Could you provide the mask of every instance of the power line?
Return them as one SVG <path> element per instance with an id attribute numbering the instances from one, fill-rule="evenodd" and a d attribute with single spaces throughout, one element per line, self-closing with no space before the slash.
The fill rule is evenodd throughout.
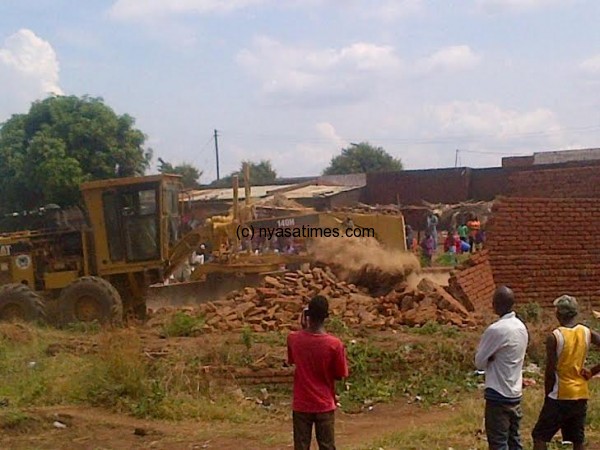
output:
<path id="1" fill-rule="evenodd" d="M 208 139 L 202 146 L 198 152 L 198 153 L 191 164 L 195 166 L 199 161 L 201 156 L 205 155 L 204 152 L 207 148 L 209 144 L 211 144 L 213 140 L 213 136 L 211 135 Z"/>
<path id="2" fill-rule="evenodd" d="M 471 150 L 467 150 L 459 149 L 461 150 L 457 150 L 457 152 L 471 153 L 475 154 L 492 155 L 499 155 L 503 156 L 510 155 L 516 156 L 526 154 L 523 152 L 514 153 L 508 152 L 503 152 L 483 151 Z"/>
<path id="3" fill-rule="evenodd" d="M 559 133 L 568 132 L 578 134 L 600 131 L 600 125 L 591 125 L 579 127 L 558 127 L 553 129 L 514 133 L 500 134 L 489 133 L 485 134 L 467 134 L 440 136 L 436 136 L 428 138 L 416 137 L 370 137 L 369 140 L 380 142 L 403 143 L 413 145 L 419 145 L 452 143 L 458 140 L 474 140 L 488 138 L 517 138 L 540 137 L 554 135 Z M 302 136 L 302 137 L 284 134 L 257 133 L 234 131 L 225 131 L 228 137 L 233 139 L 238 138 L 252 138 L 282 142 L 299 143 L 330 143 L 331 139 L 327 138 L 313 137 Z M 360 141 L 360 138 L 350 138 L 345 140 L 352 142 Z"/>

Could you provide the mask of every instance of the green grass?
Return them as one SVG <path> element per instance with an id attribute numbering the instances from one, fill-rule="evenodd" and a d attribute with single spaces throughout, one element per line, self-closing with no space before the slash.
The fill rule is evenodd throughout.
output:
<path id="1" fill-rule="evenodd" d="M 167 337 L 177 337 L 196 336 L 202 333 L 202 330 L 205 324 L 205 318 L 202 316 L 197 316 L 189 315 L 183 312 L 179 311 L 170 317 L 163 327 L 163 334 Z"/>
<path id="2" fill-rule="evenodd" d="M 543 308 L 536 302 L 530 302 L 522 305 L 518 307 L 516 312 L 518 316 L 523 322 L 528 323 L 539 323 L 542 319 L 544 315 L 543 312 Z"/>
<path id="3" fill-rule="evenodd" d="M 419 335 L 440 335 L 444 337 L 455 338 L 461 333 L 457 327 L 449 325 L 441 324 L 435 321 L 427 321 L 423 326 L 419 327 L 409 327 L 405 330 L 409 332 L 409 333 Z"/>
<path id="4" fill-rule="evenodd" d="M 212 355 L 208 353 L 204 359 L 188 359 L 186 355 L 177 353 L 168 358 L 153 360 L 144 355 L 139 335 L 129 329 L 98 333 L 93 351 L 74 354 L 67 351 L 52 354 L 47 352 L 48 346 L 55 340 L 66 341 L 71 338 L 82 339 L 87 335 L 25 326 L 27 340 L 20 339 L 21 331 L 10 324 L 0 324 L 0 399 L 7 399 L 11 407 L 18 408 L 66 404 L 79 404 L 104 407 L 114 411 L 141 417 L 175 420 L 194 418 L 210 420 L 225 420 L 239 423 L 254 420 L 257 415 L 256 407 L 250 402 L 240 401 L 240 396 L 227 380 L 213 380 L 200 369 L 206 363 L 213 363 Z M 232 355 L 243 355 L 243 351 L 230 351 Z"/>
<path id="5" fill-rule="evenodd" d="M 173 420 L 195 419 L 221 424 L 221 430 L 234 430 L 236 425 L 265 424 L 262 430 L 270 430 L 269 425 L 289 420 L 290 385 L 283 384 L 239 388 L 232 376 L 204 369 L 222 366 L 249 367 L 259 361 L 268 361 L 268 367 L 281 367 L 285 358 L 286 332 L 254 333 L 248 329 L 221 336 L 201 335 L 195 339 L 174 339 L 168 342 L 169 353 L 161 357 L 150 357 L 145 351 L 147 334 L 132 329 L 90 331 L 85 329 L 57 330 L 26 325 L 0 324 L 0 399 L 8 399 L 10 407 L 0 410 L 0 425 L 12 430 L 23 430 L 35 425 L 26 409 L 32 406 L 75 404 L 102 407 L 112 411 L 145 418 Z M 473 356 L 482 331 L 467 331 L 432 323 L 419 328 L 366 335 L 333 320 L 327 326 L 342 338 L 346 346 L 351 374 L 347 384 L 337 386 L 343 411 L 356 412 L 375 402 L 411 401 L 433 412 L 443 403 L 448 417 L 437 423 L 387 435 L 362 448 L 406 449 L 415 448 L 484 448 L 485 444 L 477 433 L 481 426 L 483 401 L 476 385 L 482 380 L 473 376 Z M 545 357 L 544 339 L 555 325 L 551 315 L 542 310 L 538 319 L 528 324 L 531 337 L 526 364 L 534 361 L 542 370 Z M 528 389 L 524 405 L 526 416 L 523 425 L 524 435 L 528 434 L 540 408 L 542 379 L 537 376 L 538 385 L 534 390 Z M 600 437 L 600 403 L 593 398 L 590 407 L 590 436 Z M 260 387 L 267 387 L 273 405 L 267 410 L 243 398 L 258 397 Z M 277 444 L 283 434 L 265 432 L 261 442 Z M 174 319 L 178 330 L 190 330 L 188 319 Z M 600 383 L 594 380 L 594 393 L 600 393 Z M 590 360 L 600 359 L 599 353 L 591 352 Z M 58 343 L 59 352 L 46 351 Z"/>
<path id="6" fill-rule="evenodd" d="M 356 450 L 378 450 L 382 448 L 386 450 L 409 450 L 434 449 L 447 450 L 448 448 L 482 450 L 487 449 L 483 424 L 484 402 L 481 393 L 466 395 L 462 400 L 453 410 L 448 412 L 447 419 L 420 426 L 416 425 L 400 432 L 394 432 L 377 439 L 366 445 L 355 447 Z M 531 431 L 536 421 L 543 402 L 543 387 L 525 389 L 522 405 L 523 411 L 523 419 L 521 425 L 521 435 L 524 448 L 529 450 L 532 448 Z M 588 419 L 586 429 L 586 434 L 589 442 L 597 443 L 600 437 L 600 401 L 597 396 L 600 392 L 600 384 L 596 382 L 592 386 L 593 391 L 588 410 Z M 557 439 L 550 445 L 550 449 L 572 448 L 562 446 Z M 417 425 L 419 419 L 415 419 Z"/>
<path id="7" fill-rule="evenodd" d="M 103 329 L 100 323 L 96 321 L 91 322 L 74 322 L 66 324 L 64 327 L 65 330 L 70 332 L 77 333 L 90 334 L 94 334 L 98 333 Z"/>
<path id="8" fill-rule="evenodd" d="M 433 265 L 442 266 L 450 266 L 450 267 L 462 264 L 469 259 L 470 255 L 469 253 L 464 253 L 456 255 L 453 255 L 447 252 L 434 256 Z"/>
<path id="9" fill-rule="evenodd" d="M 0 412 L 0 430 L 15 432 L 27 432 L 32 428 L 40 425 L 39 419 L 17 408 L 10 408 Z"/>
<path id="10" fill-rule="evenodd" d="M 421 342 L 402 345 L 390 346 L 367 339 L 354 339 L 346 340 L 347 352 L 350 368 L 350 376 L 347 382 L 348 386 L 339 386 L 342 409 L 349 412 L 356 412 L 366 404 L 390 401 L 401 396 L 428 405 L 456 402 L 462 393 L 473 390 L 477 384 L 477 380 L 473 378 L 473 357 L 476 341 L 472 339 L 465 340 L 463 336 L 442 326 L 436 324 L 421 328 L 422 334 L 432 337 Z"/>

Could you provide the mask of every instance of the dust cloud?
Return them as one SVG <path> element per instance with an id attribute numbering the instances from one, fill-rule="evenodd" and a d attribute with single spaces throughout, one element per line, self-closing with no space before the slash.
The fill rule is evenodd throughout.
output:
<path id="1" fill-rule="evenodd" d="M 315 240 L 310 246 L 308 250 L 315 262 L 331 267 L 339 278 L 367 289 L 372 296 L 384 295 L 400 283 L 406 282 L 412 273 L 420 272 L 420 265 L 416 256 L 410 253 L 386 248 L 373 238 L 324 238 Z"/>
<path id="2" fill-rule="evenodd" d="M 406 275 L 420 270 L 420 263 L 416 256 L 412 253 L 384 248 L 376 239 L 372 238 L 323 238 L 314 240 L 308 250 L 311 255 L 316 261 L 326 264 L 334 265 L 352 272 L 358 272 L 368 266 L 386 273 L 402 273 Z"/>

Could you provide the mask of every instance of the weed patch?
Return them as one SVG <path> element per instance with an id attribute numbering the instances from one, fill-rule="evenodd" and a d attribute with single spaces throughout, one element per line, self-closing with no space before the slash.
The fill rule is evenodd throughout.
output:
<path id="1" fill-rule="evenodd" d="M 471 375 L 473 371 L 473 357 L 475 350 L 474 340 L 464 341 L 463 336 L 450 331 L 448 337 L 442 334 L 447 330 L 436 324 L 420 328 L 426 336 L 436 334 L 436 339 L 414 344 L 407 344 L 390 349 L 378 348 L 368 341 L 353 340 L 347 343 L 347 351 L 350 367 L 350 376 L 340 397 L 342 406 L 346 411 L 353 411 L 373 402 L 387 401 L 399 395 L 405 395 L 412 400 L 428 404 L 451 403 L 459 399 L 461 394 L 475 388 L 478 381 Z"/>
<path id="2" fill-rule="evenodd" d="M 434 335 L 438 334 L 447 337 L 456 337 L 460 334 L 459 329 L 451 325 L 441 324 L 435 321 L 427 321 L 423 326 L 419 327 L 412 327 L 408 328 L 408 331 L 413 334 L 422 335 Z"/>
<path id="3" fill-rule="evenodd" d="M 241 333 L 241 339 L 242 343 L 246 349 L 246 350 L 250 351 L 254 342 L 254 335 L 251 329 L 247 326 L 245 327 L 244 327 Z"/>
<path id="4" fill-rule="evenodd" d="M 0 429 L 6 432 L 15 432 L 19 433 L 31 431 L 32 428 L 36 428 L 42 425 L 40 419 L 18 409 L 11 408 L 0 413 Z"/>
<path id="5" fill-rule="evenodd" d="M 337 316 L 332 316 L 334 317 L 329 318 L 326 325 L 328 332 L 338 337 L 342 338 L 351 336 L 352 332 L 348 326 L 341 318 Z"/>
<path id="6" fill-rule="evenodd" d="M 65 325 L 64 328 L 67 331 L 75 333 L 86 334 L 94 334 L 99 333 L 102 329 L 101 325 L 97 320 L 92 322 L 72 322 Z"/>
<path id="7" fill-rule="evenodd" d="M 178 311 L 170 317 L 163 327 L 163 334 L 168 337 L 181 337 L 194 336 L 202 333 L 202 330 L 205 324 L 205 320 L 203 316 L 192 316 L 180 311 Z"/>
<path id="8" fill-rule="evenodd" d="M 525 323 L 539 323 L 542 318 L 543 314 L 543 308 L 536 302 L 531 302 L 523 304 L 517 308 L 517 316 Z"/>

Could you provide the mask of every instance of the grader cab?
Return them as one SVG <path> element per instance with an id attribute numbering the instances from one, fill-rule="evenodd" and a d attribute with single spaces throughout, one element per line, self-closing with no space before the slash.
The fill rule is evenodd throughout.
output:
<path id="1" fill-rule="evenodd" d="M 81 186 L 85 208 L 77 219 L 55 207 L 34 214 L 28 213 L 29 218 L 44 216 L 36 228 L 0 233 L 0 320 L 45 320 L 48 316 L 53 322 L 96 321 L 103 323 L 118 323 L 128 314 L 143 316 L 146 310 L 144 297 L 146 289 L 150 284 L 162 281 L 169 259 L 169 249 L 179 238 L 179 205 L 180 177 L 173 175 L 155 175 L 88 182 Z"/>

